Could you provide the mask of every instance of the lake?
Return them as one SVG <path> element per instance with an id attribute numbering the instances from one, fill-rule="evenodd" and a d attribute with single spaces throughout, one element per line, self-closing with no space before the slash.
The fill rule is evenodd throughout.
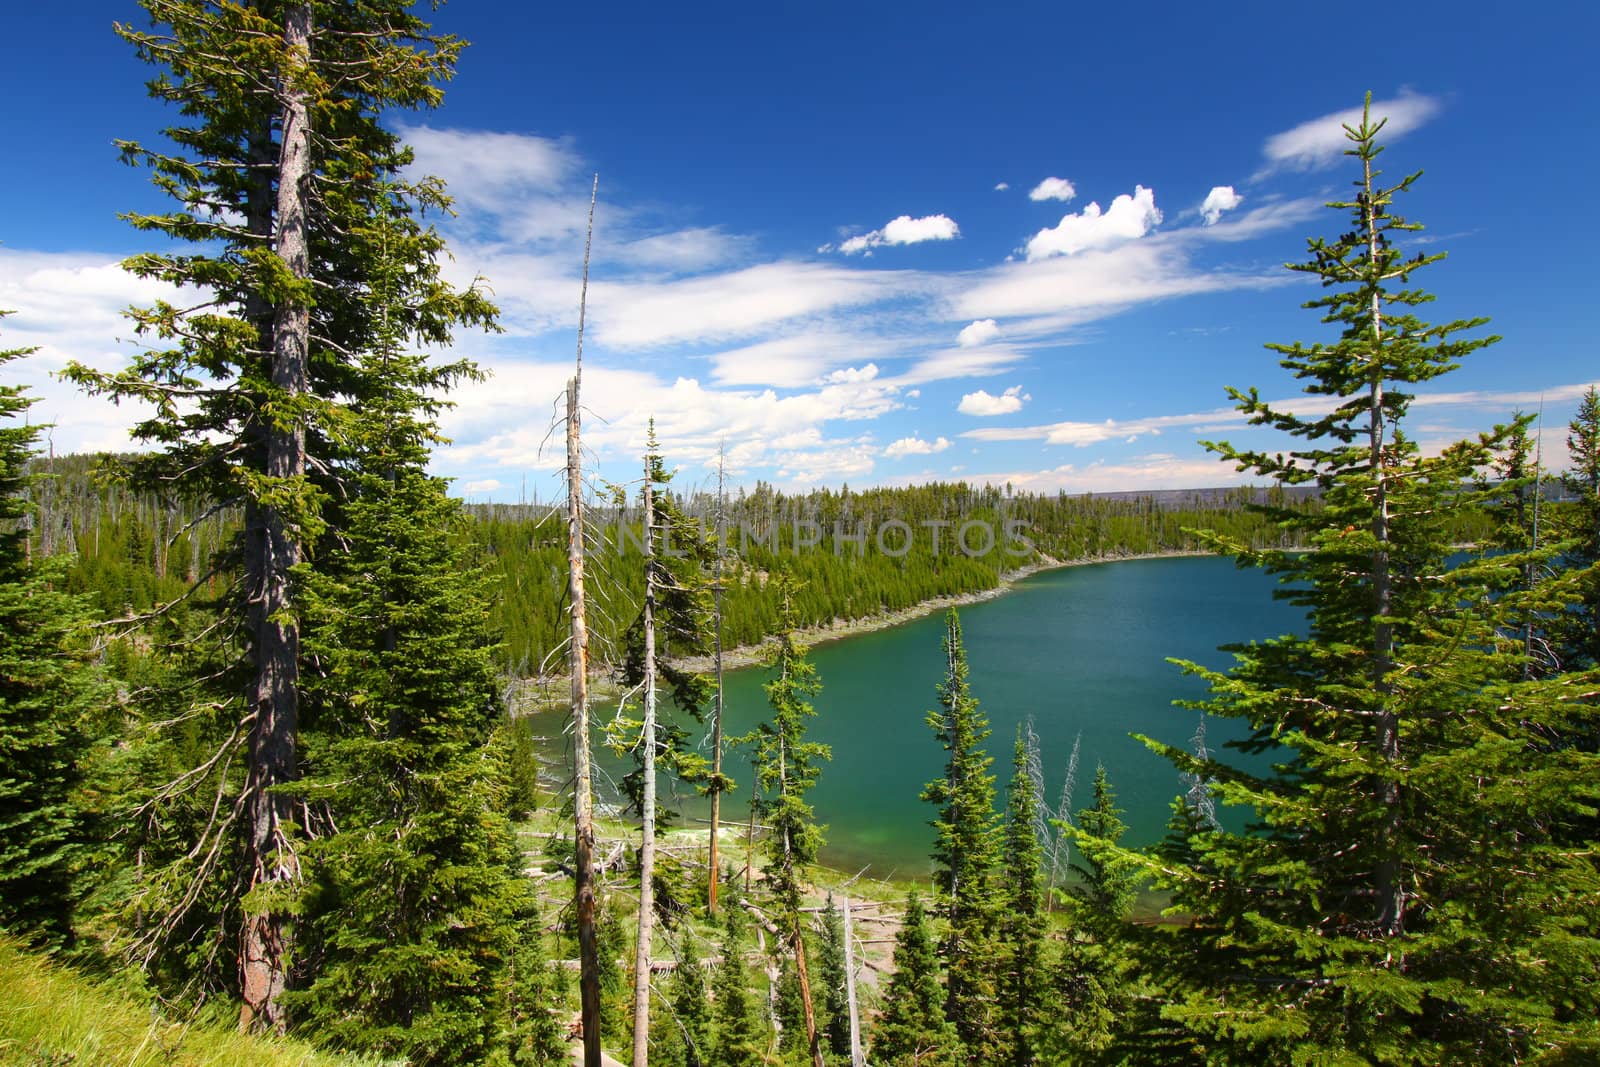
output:
<path id="1" fill-rule="evenodd" d="M 1046 801 L 1057 802 L 1075 739 L 1082 737 L 1074 809 L 1088 805 L 1096 764 L 1105 764 L 1129 827 L 1126 844 L 1151 844 L 1163 835 L 1171 799 L 1185 788 L 1172 766 L 1129 736 L 1132 731 L 1186 746 L 1201 713 L 1174 707 L 1173 700 L 1203 696 L 1204 686 L 1165 661 L 1170 656 L 1221 667 L 1231 660 L 1217 645 L 1269 637 L 1303 628 L 1303 611 L 1270 598 L 1275 580 L 1256 571 L 1240 571 L 1229 558 L 1197 557 L 1121 561 L 1057 569 L 1022 580 L 1003 596 L 960 608 L 973 692 L 993 728 L 987 743 L 997 781 L 997 803 L 1003 805 L 1017 725 L 1031 716 L 1044 761 Z M 824 688 L 814 701 L 811 738 L 832 745 L 833 754 L 810 798 L 827 830 L 823 861 L 851 872 L 869 864 L 874 878 L 927 873 L 933 808 L 917 799 L 924 784 L 942 773 L 944 752 L 924 719 L 935 703 L 942 672 L 943 613 L 889 629 L 816 645 L 809 652 Z M 767 715 L 763 670 L 730 671 L 725 680 L 728 735 L 739 735 Z M 740 783 L 723 808 L 731 820 L 743 819 L 751 780 L 747 755 L 731 748 L 724 766 Z M 1207 727 L 1212 749 L 1241 732 L 1236 723 L 1213 721 Z M 682 807 L 692 817 L 706 814 L 706 802 L 688 797 Z M 614 771 L 620 765 L 607 755 L 600 763 Z"/>

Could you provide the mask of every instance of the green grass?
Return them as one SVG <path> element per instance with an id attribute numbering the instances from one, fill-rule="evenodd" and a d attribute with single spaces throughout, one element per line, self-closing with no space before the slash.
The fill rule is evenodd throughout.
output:
<path id="1" fill-rule="evenodd" d="M 69 969 L 24 951 L 15 942 L 0 936 L 0 1065 L 27 1065 L 31 1067 L 203 1067 L 354 1067 L 378 1062 L 328 1054 L 299 1041 L 249 1036 L 222 1025 L 178 1022 L 140 1002 Z"/>

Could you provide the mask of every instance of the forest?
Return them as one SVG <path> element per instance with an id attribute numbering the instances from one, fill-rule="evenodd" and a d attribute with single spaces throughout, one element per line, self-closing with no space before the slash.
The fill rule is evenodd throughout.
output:
<path id="1" fill-rule="evenodd" d="M 1407 427 L 1414 392 L 1495 342 L 1484 318 L 1427 323 L 1420 280 L 1439 258 L 1398 211 L 1418 174 L 1384 179 L 1381 119 L 1346 127 L 1352 189 L 1294 269 L 1320 281 L 1318 341 L 1267 345 L 1323 404 L 1302 415 L 1230 388 L 1241 414 L 1284 435 L 1282 452 L 1206 447 L 1267 489 L 1171 497 L 1040 495 L 959 483 L 786 494 L 769 487 L 680 490 L 653 430 L 628 488 L 609 487 L 583 468 L 581 346 L 567 390 L 565 503 L 466 506 L 428 469 L 447 392 L 479 369 L 428 354 L 498 315 L 487 291 L 443 278 L 444 241 L 423 213 L 445 207 L 445 189 L 407 174 L 410 153 L 384 114 L 436 106 L 461 49 L 399 1 L 245 4 L 142 0 L 153 28 L 119 27 L 177 124 L 121 151 L 173 199 L 167 213 L 130 216 L 158 249 L 128 259 L 132 273 L 209 291 L 207 302 L 130 311 L 146 347 L 118 373 L 73 364 L 66 373 L 88 393 L 146 403 L 129 455 L 43 457 L 25 389 L 0 382 L 0 1063 L 156 1063 L 665 1064 L 1574 1064 L 1600 1062 L 1600 397 L 1592 387 L 1568 428 L 1569 469 L 1546 472 L 1525 413 L 1440 449 L 1421 449 Z M 1281 578 L 1280 595 L 1306 611 L 1306 633 L 1234 646 L 1228 670 L 1183 664 L 1209 687 L 1199 709 L 1247 728 L 1227 751 L 1146 743 L 1186 778 L 1161 845 L 1127 848 L 1114 780 L 1097 770 L 1085 805 L 1050 803 L 1028 734 L 993 739 L 952 608 L 921 739 L 945 764 L 920 793 L 936 835 L 925 882 L 868 883 L 817 862 L 825 831 L 807 800 L 831 754 L 807 735 L 820 686 L 804 633 L 992 588 L 1025 566 L 1186 550 L 1224 553 Z M 511 690 L 534 674 L 569 684 L 573 766 L 541 780 Z M 721 731 L 720 660 L 739 645 L 760 648 L 770 716 L 742 738 Z M 596 812 L 591 759 L 601 743 L 632 759 L 621 812 Z M 686 824 L 659 800 L 668 781 L 712 798 L 710 827 Z M 748 824 L 718 824 L 721 796 L 752 794 Z M 604 730 L 590 712 L 601 681 L 623 698 Z M 1135 895 L 1153 889 L 1166 904 L 1157 921 L 1134 915 Z M 687 742 L 709 723 L 709 753 Z"/>

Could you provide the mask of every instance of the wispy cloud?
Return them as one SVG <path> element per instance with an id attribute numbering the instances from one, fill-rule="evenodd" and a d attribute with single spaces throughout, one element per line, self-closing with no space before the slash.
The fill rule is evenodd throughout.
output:
<path id="1" fill-rule="evenodd" d="M 1280 170 L 1310 171 L 1336 163 L 1350 145 L 1343 127 L 1360 125 L 1363 108 L 1357 107 L 1321 116 L 1269 137 L 1262 148 L 1267 163 L 1255 177 L 1260 178 Z M 1390 143 L 1422 125 L 1439 112 L 1442 103 L 1436 98 L 1404 90 L 1393 99 L 1372 102 L 1371 111 L 1372 120 L 1387 119 L 1383 134 L 1385 143 Z"/>

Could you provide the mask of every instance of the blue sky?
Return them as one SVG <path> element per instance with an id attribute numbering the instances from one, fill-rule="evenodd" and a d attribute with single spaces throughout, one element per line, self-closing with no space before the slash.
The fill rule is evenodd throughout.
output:
<path id="1" fill-rule="evenodd" d="M 1597 223 L 1590 208 L 1600 96 L 1591 53 L 1600 22 L 1593 4 L 1490 5 L 1413 3 L 1385 8 L 1375 28 L 1357 25 L 1349 9 L 1293 5 L 850 4 L 561 7 L 459 0 L 435 12 L 435 27 L 473 41 L 439 111 L 393 116 L 417 149 L 419 169 L 448 180 L 460 214 L 447 223 L 458 281 L 486 278 L 503 310 L 505 334 L 457 339 L 493 376 L 458 393 L 436 468 L 474 500 L 553 495 L 561 456 L 544 441 L 573 355 L 584 218 L 592 173 L 601 180 L 585 357 L 589 439 L 602 474 L 630 478 L 649 417 L 688 482 L 704 483 L 723 444 L 736 481 L 798 488 L 962 478 L 1073 492 L 1228 484 L 1239 478 L 1197 445 L 1204 438 L 1256 441 L 1229 410 L 1223 387 L 1256 385 L 1271 399 L 1297 392 L 1262 344 L 1330 337 L 1301 304 L 1316 289 L 1283 269 L 1313 234 L 1336 236 L 1346 221 L 1320 204 L 1349 188 L 1334 118 L 1371 90 L 1390 118 L 1389 172 L 1427 171 L 1400 211 L 1427 225 L 1423 249 L 1451 255 L 1417 279 L 1439 297 L 1430 318 L 1487 315 L 1504 339 L 1428 390 L 1412 412 L 1411 434 L 1432 447 L 1544 402 L 1546 459 L 1558 466 L 1575 399 L 1600 373 L 1591 336 Z M 143 175 L 118 163 L 113 138 L 148 138 L 173 117 L 143 95 L 146 70 L 111 32 L 112 21 L 143 22 L 133 3 L 82 0 L 9 13 L 13 49 L 4 68 L 6 166 L 0 170 L 0 307 L 11 308 L 0 343 L 42 347 L 15 372 L 34 388 L 58 450 L 125 447 L 130 413 L 78 395 L 49 376 L 69 358 L 118 367 L 130 353 L 120 309 L 156 293 L 115 266 L 147 241 L 115 216 L 162 203 Z"/>

